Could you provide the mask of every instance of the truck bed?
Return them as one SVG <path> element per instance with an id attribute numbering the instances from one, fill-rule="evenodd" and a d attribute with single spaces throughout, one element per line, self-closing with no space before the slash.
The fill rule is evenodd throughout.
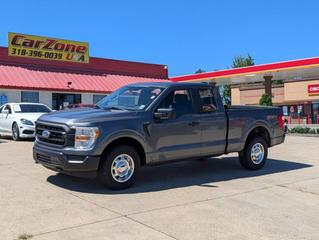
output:
<path id="1" fill-rule="evenodd" d="M 256 127 L 261 126 L 266 127 L 270 134 L 272 139 L 273 138 L 283 137 L 283 132 L 279 125 L 278 120 L 278 116 L 282 117 L 282 112 L 281 108 L 277 107 L 259 106 L 229 106 L 225 111 L 227 115 L 228 120 L 227 145 L 227 152 L 241 151 L 244 147 L 245 140 L 250 131 Z M 271 142 L 270 146 L 273 144 Z"/>

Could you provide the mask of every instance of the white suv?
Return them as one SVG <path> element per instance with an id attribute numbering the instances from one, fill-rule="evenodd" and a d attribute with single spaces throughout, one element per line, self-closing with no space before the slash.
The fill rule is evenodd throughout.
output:
<path id="1" fill-rule="evenodd" d="M 42 115 L 46 113 L 52 112 L 52 110 L 47 106 L 43 104 L 33 103 L 8 103 L 0 106 L 0 136 L 12 136 L 13 140 L 17 141 L 21 138 L 33 138 L 35 135 L 35 121 Z"/>

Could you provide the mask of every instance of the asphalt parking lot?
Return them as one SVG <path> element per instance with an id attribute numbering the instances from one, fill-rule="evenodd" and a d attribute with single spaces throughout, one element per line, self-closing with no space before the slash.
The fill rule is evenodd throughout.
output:
<path id="1" fill-rule="evenodd" d="M 32 141 L 16 142 L 4 139 L 0 140 L 0 239 L 18 239 L 21 234 L 33 235 L 32 239 L 149 239 L 246 239 L 319 239 L 319 138 L 288 136 L 285 143 L 270 149 L 269 161 L 263 170 L 251 172 L 241 168 L 235 154 L 207 160 L 182 162 L 143 169 L 137 184 L 133 188 L 123 191 L 111 191 L 106 189 L 96 181 L 76 178 L 57 174 L 34 163 L 32 157 Z"/>

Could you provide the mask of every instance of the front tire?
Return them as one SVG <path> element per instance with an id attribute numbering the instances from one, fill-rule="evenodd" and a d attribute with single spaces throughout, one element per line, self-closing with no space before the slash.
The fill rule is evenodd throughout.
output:
<path id="1" fill-rule="evenodd" d="M 239 152 L 239 157 L 240 163 L 245 169 L 252 170 L 258 170 L 262 168 L 265 164 L 267 159 L 268 151 L 268 146 L 265 140 L 261 137 L 254 137 L 246 143 L 245 147 L 243 151 Z"/>
<path id="2" fill-rule="evenodd" d="M 138 174 L 140 166 L 140 158 L 138 152 L 133 148 L 129 146 L 119 146 L 112 149 L 106 153 L 102 160 L 101 164 L 99 168 L 98 175 L 99 180 L 109 188 L 111 189 L 118 190 L 127 188 L 131 186 L 135 183 L 137 174 Z"/>
<path id="3" fill-rule="evenodd" d="M 19 141 L 20 139 L 20 135 L 19 128 L 17 124 L 18 123 L 14 123 L 12 127 L 12 137 L 14 141 Z"/>

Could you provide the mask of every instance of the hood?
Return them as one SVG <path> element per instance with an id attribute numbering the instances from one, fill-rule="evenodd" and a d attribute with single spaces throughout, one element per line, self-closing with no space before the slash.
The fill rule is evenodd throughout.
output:
<path id="1" fill-rule="evenodd" d="M 16 118 L 22 119 L 22 118 L 32 121 L 34 123 L 38 118 L 44 114 L 46 113 L 16 113 Z"/>
<path id="2" fill-rule="evenodd" d="M 94 123 L 104 122 L 106 121 L 122 119 L 129 118 L 134 118 L 138 113 L 134 111 L 116 110 L 92 109 L 77 109 L 75 110 L 68 110 L 53 112 L 42 116 L 37 120 L 41 121 L 57 123 L 66 124 L 70 126 L 75 124 L 76 125 L 94 125 Z"/>

